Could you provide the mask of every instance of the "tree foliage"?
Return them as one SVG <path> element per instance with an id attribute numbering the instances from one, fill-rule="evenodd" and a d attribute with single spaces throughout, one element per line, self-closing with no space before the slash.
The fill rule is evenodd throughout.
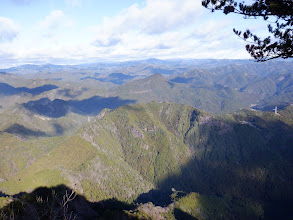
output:
<path id="1" fill-rule="evenodd" d="M 251 56 L 257 60 L 255 61 L 261 62 L 277 58 L 293 58 L 293 31 L 292 27 L 293 21 L 293 0 L 255 0 L 253 4 L 248 5 L 243 2 L 239 3 L 234 0 L 203 0 L 202 5 L 213 12 L 216 10 L 222 10 L 224 14 L 234 13 L 243 15 L 245 19 L 250 18 L 262 18 L 269 23 L 268 26 L 268 30 L 271 36 L 269 36 L 263 39 L 260 38 L 249 30 L 244 31 L 244 32 L 233 29 L 234 33 L 243 39 L 248 42 L 246 49 Z M 276 19 L 272 23 L 270 18 Z"/>

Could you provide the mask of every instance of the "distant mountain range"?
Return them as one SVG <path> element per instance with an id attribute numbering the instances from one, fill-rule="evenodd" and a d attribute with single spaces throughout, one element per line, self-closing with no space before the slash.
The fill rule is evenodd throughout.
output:
<path id="1" fill-rule="evenodd" d="M 293 201 L 293 183 L 291 178 L 293 171 L 293 85 L 292 76 L 293 62 L 273 61 L 260 64 L 245 60 L 166 60 L 150 59 L 117 63 L 101 63 L 78 65 L 27 65 L 0 70 L 0 216 L 24 218 L 34 215 L 36 219 L 53 218 L 70 218 L 75 215 L 82 219 L 100 218 L 107 219 L 217 219 L 221 216 L 225 219 L 292 219 L 291 205 Z M 73 189 L 78 195 L 70 197 Z M 272 111 L 277 105 L 277 112 Z M 62 198 L 70 198 L 67 202 Z"/>
<path id="2" fill-rule="evenodd" d="M 139 102 L 147 103 L 151 101 L 168 102 L 173 102 L 182 104 L 186 104 L 200 108 L 212 113 L 229 112 L 238 110 L 241 108 L 249 107 L 251 103 L 255 103 L 258 99 L 246 93 L 242 93 L 232 88 L 223 86 L 218 84 L 214 85 L 208 85 L 210 84 L 195 87 L 189 84 L 177 83 L 168 80 L 161 75 L 156 74 L 149 77 L 128 83 L 121 86 L 111 89 L 110 94 L 119 96 L 125 99 L 137 100 Z"/>
<path id="3" fill-rule="evenodd" d="M 0 74 L 0 103 L 2 107 L 1 112 L 6 115 L 2 122 L 2 129 L 6 129 L 14 123 L 13 114 L 15 110 L 23 119 L 19 120 L 18 124 L 25 126 L 28 119 L 32 125 L 30 129 L 34 128 L 34 120 L 40 121 L 38 117 L 27 118 L 29 114 L 52 118 L 58 121 L 64 117 L 72 123 L 81 125 L 96 115 L 105 108 L 111 109 L 116 108 L 124 104 L 147 103 L 152 101 L 165 102 L 171 102 L 190 105 L 212 113 L 227 113 L 250 108 L 270 111 L 278 105 L 279 110 L 293 103 L 292 84 L 292 72 L 293 62 L 283 62 L 277 61 L 258 64 L 250 61 L 232 60 L 222 60 L 222 67 L 220 60 L 184 60 L 166 61 L 151 59 L 151 60 L 127 62 L 115 64 L 113 68 L 110 64 L 94 64 L 74 66 L 64 66 L 46 65 L 42 66 L 28 65 L 8 69 Z M 55 133 L 54 128 L 48 121 L 42 120 L 42 128 L 47 124 L 48 129 L 44 129 L 52 135 Z M 156 70 L 166 68 L 166 74 L 169 70 L 174 69 L 171 75 L 165 74 L 151 74 L 155 67 Z M 16 75 L 7 71 L 18 73 L 21 69 L 25 72 L 36 71 L 44 71 L 32 75 L 28 74 Z M 81 68 L 91 70 L 93 74 L 80 73 Z M 106 70 L 113 70 L 108 73 L 102 73 L 94 68 Z M 173 75 L 179 68 L 184 74 Z M 69 127 L 64 122 L 60 122 L 63 127 Z M 115 72 L 119 66 L 122 73 Z M 37 75 L 40 79 L 29 79 Z M 201 63 L 204 68 L 196 69 Z M 70 131 L 78 129 L 75 125 Z M 42 79 L 49 76 L 53 79 Z M 72 79 L 66 82 L 65 78 Z M 67 69 L 75 71 L 66 72 Z M 134 70 L 139 71 L 135 75 Z M 61 80 L 56 80 L 57 76 Z M 77 123 L 73 122 L 78 119 Z"/>
<path id="4" fill-rule="evenodd" d="M 91 84 L 101 87 L 108 88 L 116 86 L 117 88 L 110 90 L 109 94 L 114 93 L 120 96 L 120 91 L 122 96 L 144 102 L 153 100 L 162 101 L 172 101 L 178 103 L 189 104 L 214 113 L 234 111 L 238 109 L 248 107 L 252 104 L 258 109 L 267 109 L 275 105 L 287 105 L 292 103 L 292 72 L 293 62 L 275 61 L 263 63 L 256 63 L 246 60 L 169 60 L 147 59 L 149 60 L 134 61 L 115 63 L 103 63 L 65 66 L 46 64 L 48 65 L 26 65 L 0 70 L 2 74 L 7 73 L 20 75 L 28 79 L 39 77 L 37 78 L 79 83 L 83 82 L 84 85 Z M 175 88 L 170 91 L 166 87 L 164 91 L 158 91 L 154 88 L 153 94 L 149 96 L 144 96 L 145 101 L 138 97 L 141 93 L 143 89 L 136 91 L 132 88 L 126 95 L 127 87 L 135 87 L 135 83 L 136 85 L 144 82 L 135 80 L 148 77 L 154 74 L 160 74 L 170 81 Z M 165 96 L 164 92 L 169 94 L 172 98 Z M 122 85 L 121 88 L 116 85 Z M 160 95 L 154 95 L 155 92 Z M 126 83 L 135 81 L 129 84 Z M 230 102 L 226 103 L 228 99 Z"/>
<path id="5" fill-rule="evenodd" d="M 201 60 L 191 59 L 166 60 L 152 59 L 148 59 L 146 60 L 131 61 L 111 63 L 99 63 L 76 65 L 54 65 L 50 64 L 38 65 L 24 65 L 16 67 L 12 67 L 7 69 L 0 69 L 0 72 L 5 73 L 11 73 L 21 75 L 28 78 L 32 78 L 55 79 L 69 81 L 78 81 L 87 77 L 97 79 L 101 79 L 101 81 L 112 82 L 118 84 L 124 83 L 134 78 L 146 77 L 158 73 L 166 76 L 183 74 L 195 69 L 209 69 L 217 67 L 223 67 L 229 65 L 257 65 L 250 60 L 219 60 L 205 59 Z M 122 81 L 116 80 L 128 77 L 130 77 Z M 113 80 L 110 80 L 112 76 Z M 262 67 L 258 69 L 264 68 Z M 121 74 L 117 75 L 114 74 Z"/>

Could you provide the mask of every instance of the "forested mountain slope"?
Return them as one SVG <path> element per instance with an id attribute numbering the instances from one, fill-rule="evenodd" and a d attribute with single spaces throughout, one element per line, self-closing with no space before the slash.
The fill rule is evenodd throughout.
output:
<path id="1" fill-rule="evenodd" d="M 13 154 L 6 148 L 12 140 L 17 143 L 17 137 L 4 131 L 0 137 L 2 141 L 6 139 L 6 144 L 1 144 L 1 158 L 1 162 L 8 155 L 16 165 L 12 175 L 8 168 L 1 168 L 1 175 L 6 177 L 0 184 L 0 190 L 6 194 L 14 194 L 25 191 L 31 191 L 40 186 L 50 187 L 60 184 L 64 184 L 81 194 L 91 201 L 99 201 L 111 198 L 115 198 L 122 201 L 140 201 L 168 205 L 164 198 L 171 191 L 188 193 L 195 192 L 200 194 L 190 194 L 178 201 L 176 207 L 198 218 L 215 215 L 207 207 L 217 200 L 219 204 L 231 203 L 229 210 L 221 211 L 227 218 L 232 212 L 234 217 L 251 215 L 257 218 L 263 216 L 269 218 L 268 213 L 272 211 L 269 207 L 273 206 L 278 202 L 285 205 L 281 207 L 275 206 L 274 213 L 286 216 L 288 210 L 286 206 L 293 198 L 292 168 L 293 148 L 292 105 L 277 115 L 269 112 L 241 111 L 237 113 L 217 116 L 204 112 L 189 106 L 167 103 L 153 103 L 124 106 L 114 110 L 104 110 L 90 123 L 86 125 L 73 135 L 65 138 L 53 139 L 46 137 L 39 137 L 36 145 L 29 138 L 24 142 L 18 143 Z M 189 202 L 201 195 L 206 202 L 201 205 Z M 244 215 L 237 204 L 241 204 L 248 207 Z M 25 155 L 19 149 L 25 148 L 25 142 L 28 149 Z M 184 208 L 188 202 L 190 209 Z M 39 145 L 43 146 L 41 151 L 35 152 L 40 149 Z M 158 189 L 157 193 L 149 190 Z"/>
<path id="2" fill-rule="evenodd" d="M 236 111 L 242 108 L 249 108 L 252 103 L 256 102 L 257 98 L 247 93 L 242 93 L 232 88 L 217 84 L 218 85 L 209 85 L 193 86 L 188 84 L 171 82 L 161 75 L 159 74 L 154 74 L 154 75 L 138 80 L 133 81 L 116 88 L 111 89 L 109 93 L 110 96 L 118 96 L 124 99 L 135 100 L 140 103 L 147 103 L 151 101 L 167 102 L 171 102 L 190 105 L 204 110 L 208 112 L 216 113 L 231 112 Z"/>

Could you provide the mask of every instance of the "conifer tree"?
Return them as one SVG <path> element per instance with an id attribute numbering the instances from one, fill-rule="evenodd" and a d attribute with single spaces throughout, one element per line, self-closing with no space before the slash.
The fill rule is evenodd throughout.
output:
<path id="1" fill-rule="evenodd" d="M 234 0 L 203 0 L 202 5 L 213 12 L 217 10 L 222 10 L 224 14 L 236 13 L 244 16 L 244 19 L 251 18 L 263 18 L 268 24 L 268 28 L 269 36 L 263 39 L 262 39 L 253 33 L 248 29 L 244 32 L 234 29 L 233 28 L 234 33 L 243 39 L 247 42 L 246 49 L 251 56 L 258 62 L 262 62 L 273 59 L 280 58 L 293 58 L 293 31 L 292 27 L 293 21 L 293 0 L 254 0 L 254 3 L 250 4 L 240 3 Z M 271 22 L 272 18 L 274 22 Z"/>

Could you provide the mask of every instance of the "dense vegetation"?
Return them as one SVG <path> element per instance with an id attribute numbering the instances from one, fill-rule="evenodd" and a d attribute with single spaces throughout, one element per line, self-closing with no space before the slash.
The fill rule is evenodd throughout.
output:
<path id="1" fill-rule="evenodd" d="M 278 115 L 266 112 L 244 111 L 231 115 L 216 116 L 201 111 L 188 106 L 165 103 L 153 103 L 145 105 L 124 106 L 116 110 L 109 111 L 105 110 L 92 122 L 81 129 L 75 134 L 67 138 L 44 153 L 38 154 L 34 161 L 29 164 L 24 157 L 24 165 L 10 177 L 6 168 L 2 170 L 1 176 L 7 176 L 6 180 L 0 183 L 1 190 L 10 195 L 44 186 L 54 186 L 60 184 L 65 184 L 90 201 L 100 201 L 114 198 L 126 202 L 151 202 L 156 205 L 167 206 L 172 203 L 172 199 L 177 202 L 162 213 L 174 215 L 177 209 L 197 218 L 201 218 L 217 216 L 218 212 L 222 213 L 224 220 L 228 216 L 235 218 L 246 216 L 263 217 L 270 218 L 266 214 L 272 211 L 266 207 L 271 207 L 277 202 L 284 204 L 292 199 L 293 193 L 291 176 L 293 152 L 291 148 L 293 129 L 290 120 L 293 107 L 289 107 Z M 158 210 L 154 205 L 147 205 L 128 212 L 133 216 L 140 215 L 143 210 Z M 274 213 L 285 217 L 288 213 L 285 206 L 280 207 L 276 206 Z M 14 158 L 20 157 L 22 152 L 14 152 Z M 40 136 L 39 141 L 45 139 Z M 158 189 L 154 193 L 151 189 Z"/>
<path id="2" fill-rule="evenodd" d="M 76 66 L 38 65 L 26 65 L 3 70 L 0 75 L 0 106 L 5 107 L 13 107 L 16 102 L 28 110 L 43 116 L 55 117 L 67 116 L 71 113 L 86 116 L 94 116 L 104 108 L 116 108 L 122 104 L 146 103 L 152 101 L 167 101 L 190 105 L 214 113 L 227 113 L 234 112 L 242 108 L 249 108 L 253 106 L 258 109 L 267 110 L 275 106 L 282 107 L 292 103 L 292 62 L 273 61 L 259 64 L 243 60 L 160 60 L 153 59 L 149 60 L 106 64 L 102 63 Z M 14 110 L 9 108 L 9 112 Z"/>
<path id="3" fill-rule="evenodd" d="M 39 74 L 41 79 L 28 79 L 5 71 L 0 73 L 0 204 L 0 218 L 20 217 L 51 218 L 71 218 L 135 219 L 291 219 L 290 206 L 293 197 L 292 180 L 292 160 L 293 122 L 291 62 L 271 62 L 263 64 L 252 64 L 247 61 L 211 60 L 160 61 L 160 60 L 139 61 L 114 65 L 111 73 L 106 73 L 111 66 L 82 65 L 84 72 L 79 72 L 78 66 L 27 66 L 11 68 L 11 72 L 32 71 L 33 75 L 24 75 L 29 78 Z M 278 109 L 277 115 L 272 111 L 276 105 Z M 61 72 L 64 79 L 55 78 Z M 65 202 L 69 192 L 72 198 Z M 165 75 L 152 74 L 157 71 Z M 253 109 L 268 110 L 267 112 Z M 207 112 L 220 113 L 216 115 Z"/>

